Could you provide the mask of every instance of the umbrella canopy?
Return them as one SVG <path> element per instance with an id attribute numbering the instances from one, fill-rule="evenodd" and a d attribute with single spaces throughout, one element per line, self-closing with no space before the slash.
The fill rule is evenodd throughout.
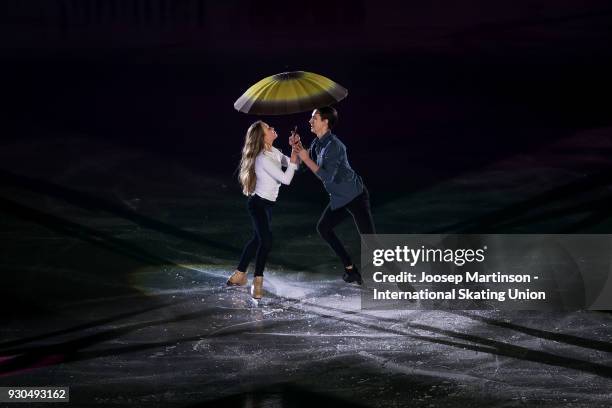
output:
<path id="1" fill-rule="evenodd" d="M 302 71 L 294 71 L 281 73 L 264 78 L 249 88 L 234 104 L 234 108 L 240 112 L 259 115 L 281 115 L 309 111 L 319 107 L 331 105 L 345 98 L 348 93 L 346 89 L 328 78 L 314 73 Z"/>

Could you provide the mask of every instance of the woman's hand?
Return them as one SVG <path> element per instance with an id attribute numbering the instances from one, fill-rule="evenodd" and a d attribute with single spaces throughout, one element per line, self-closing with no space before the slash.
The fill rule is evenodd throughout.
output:
<path id="1" fill-rule="evenodd" d="M 290 162 L 295 163 L 297 164 L 299 160 L 298 161 L 298 157 L 299 147 L 296 145 L 298 144 L 293 144 L 291 153 Z"/>
<path id="2" fill-rule="evenodd" d="M 291 136 L 289 138 L 289 145 L 293 147 L 296 143 L 300 142 L 300 137 L 298 133 L 294 130 L 291 132 Z"/>

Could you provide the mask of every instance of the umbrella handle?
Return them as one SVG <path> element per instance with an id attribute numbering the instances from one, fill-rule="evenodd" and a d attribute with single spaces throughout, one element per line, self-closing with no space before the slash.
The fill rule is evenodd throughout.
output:
<path id="1" fill-rule="evenodd" d="M 291 132 L 291 138 L 294 138 L 297 133 L 297 125 L 295 125 L 295 126 Z M 293 140 L 293 143 L 295 143 L 295 139 L 291 139 Z M 294 144 L 290 145 L 293 146 L 293 145 Z"/>
<path id="2" fill-rule="evenodd" d="M 296 135 L 298 126 L 296 125 L 292 131 L 291 132 L 291 136 L 292 138 Z"/>

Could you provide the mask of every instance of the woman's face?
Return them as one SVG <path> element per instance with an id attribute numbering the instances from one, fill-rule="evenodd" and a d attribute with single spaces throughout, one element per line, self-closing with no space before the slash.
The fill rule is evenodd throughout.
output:
<path id="1" fill-rule="evenodd" d="M 276 132 L 274 128 L 263 122 L 262 124 L 264 131 L 264 142 L 268 145 L 272 145 L 275 139 L 278 137 Z"/>

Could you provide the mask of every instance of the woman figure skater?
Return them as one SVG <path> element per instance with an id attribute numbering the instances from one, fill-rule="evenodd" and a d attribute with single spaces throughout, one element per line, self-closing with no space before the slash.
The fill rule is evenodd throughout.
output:
<path id="1" fill-rule="evenodd" d="M 272 242 L 271 223 L 272 210 L 278 195 L 280 184 L 289 185 L 297 167 L 298 154 L 293 148 L 290 159 L 272 145 L 278 136 L 274 128 L 262 121 L 257 121 L 251 125 L 247 131 L 239 168 L 239 174 L 238 178 L 244 194 L 248 196 L 247 205 L 254 231 L 252 238 L 245 245 L 237 268 L 227 281 L 227 285 L 243 286 L 247 284 L 247 267 L 255 255 L 255 269 L 253 282 L 251 286 L 251 296 L 255 299 L 261 299 L 263 292 L 263 273 Z M 288 167 L 283 173 L 282 166 Z"/>

